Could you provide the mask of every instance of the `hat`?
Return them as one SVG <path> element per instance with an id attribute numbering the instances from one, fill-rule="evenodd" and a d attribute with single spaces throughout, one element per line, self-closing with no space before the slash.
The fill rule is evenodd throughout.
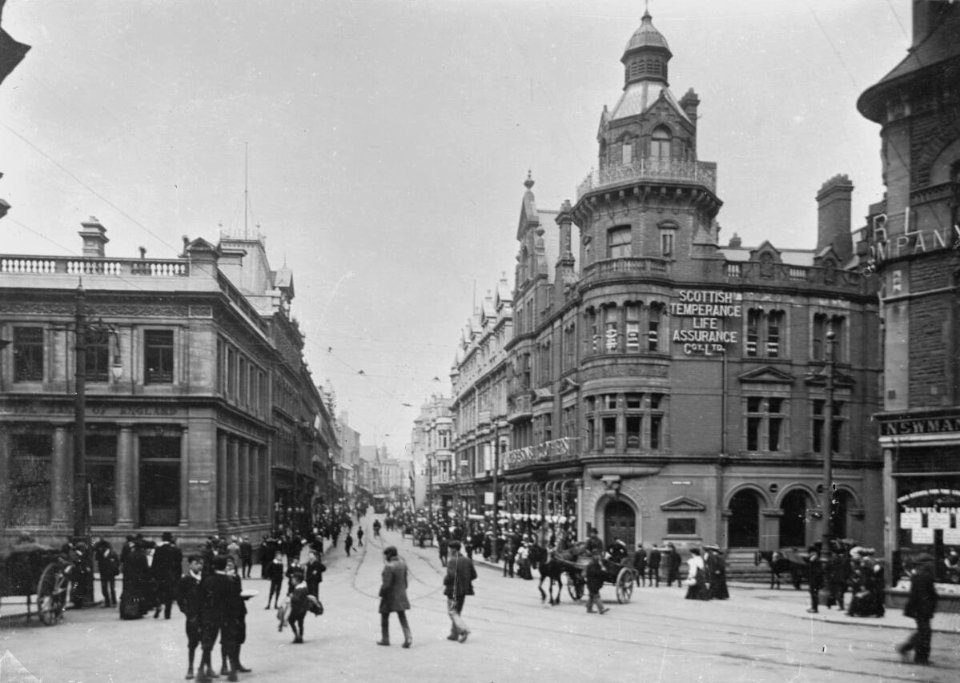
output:
<path id="1" fill-rule="evenodd" d="M 223 556 L 218 556 L 213 558 L 212 563 L 212 568 L 216 571 L 222 571 L 226 569 L 227 563 L 227 558 Z"/>
<path id="2" fill-rule="evenodd" d="M 167 542 L 173 542 L 173 537 L 171 532 L 167 531 L 163 532 L 161 537 L 162 541 Z"/>

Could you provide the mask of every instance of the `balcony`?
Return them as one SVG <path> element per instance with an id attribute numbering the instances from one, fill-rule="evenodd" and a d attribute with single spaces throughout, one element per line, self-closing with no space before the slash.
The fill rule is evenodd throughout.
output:
<path id="1" fill-rule="evenodd" d="M 626 277 L 655 277 L 670 278 L 672 261 L 661 258 L 624 257 L 620 258 L 598 260 L 583 267 L 581 283 L 595 283 L 607 280 L 614 280 Z"/>
<path id="2" fill-rule="evenodd" d="M 577 202 L 588 193 L 621 185 L 639 182 L 656 183 L 676 183 L 703 186 L 715 195 L 716 189 L 716 164 L 711 162 L 641 159 L 631 164 L 603 168 L 591 172 L 577 188 Z"/>
<path id="3" fill-rule="evenodd" d="M 515 470 L 532 464 L 553 463 L 576 460 L 580 458 L 580 439 L 573 437 L 564 437 L 532 446 L 511 450 L 502 455 L 502 465 L 505 470 Z"/>

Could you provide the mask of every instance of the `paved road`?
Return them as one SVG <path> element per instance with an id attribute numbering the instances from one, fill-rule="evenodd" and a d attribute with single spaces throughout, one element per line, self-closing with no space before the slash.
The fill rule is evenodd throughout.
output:
<path id="1" fill-rule="evenodd" d="M 371 681 L 384 678 L 401 681 L 514 681 L 520 679 L 559 681 L 726 681 L 776 683 L 784 681 L 956 681 L 960 675 L 960 640 L 954 616 L 941 615 L 954 632 L 934 635 L 933 668 L 900 663 L 892 647 L 907 635 L 908 621 L 893 613 L 882 619 L 854 619 L 833 613 L 807 615 L 805 593 L 733 588 L 730 601 L 701 602 L 683 601 L 681 589 L 638 588 L 629 604 L 617 605 L 612 586 L 604 587 L 604 598 L 611 609 L 606 615 L 588 614 L 564 592 L 561 606 L 542 605 L 534 582 L 502 577 L 498 568 L 478 565 L 477 595 L 467 601 L 464 615 L 473 631 L 466 644 L 445 640 L 449 631 L 436 548 L 418 549 L 397 534 L 384 533 L 384 539 L 366 538 L 367 546 L 345 558 L 341 548 L 327 551 L 328 572 L 319 592 L 327 610 L 323 617 L 308 616 L 304 644 L 294 645 L 288 628 L 278 633 L 274 612 L 265 610 L 266 584 L 258 579 L 247 580 L 244 587 L 262 590 L 249 604 L 248 637 L 241 659 L 255 671 L 240 678 L 247 681 Z M 15 657 L 26 671 L 43 681 L 182 681 L 186 666 L 183 618 L 121 622 L 113 610 L 92 608 L 68 612 L 63 624 L 47 628 L 8 619 L 0 629 L 0 653 L 10 653 L 0 665 L 0 680 L 30 680 L 24 676 L 7 678 Z M 393 647 L 378 647 L 377 595 L 384 543 L 395 543 L 409 564 L 413 647 L 405 651 L 395 617 L 392 626 Z"/>

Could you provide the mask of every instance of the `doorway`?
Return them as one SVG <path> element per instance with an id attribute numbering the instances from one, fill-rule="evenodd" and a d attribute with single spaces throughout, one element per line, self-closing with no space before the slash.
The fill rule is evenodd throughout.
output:
<path id="1" fill-rule="evenodd" d="M 603 541 L 608 546 L 618 538 L 627 544 L 628 548 L 633 548 L 639 541 L 636 536 L 636 516 L 630 505 L 620 500 L 608 502 L 604 511 L 604 530 Z"/>
<path id="2" fill-rule="evenodd" d="M 728 523 L 728 543 L 730 548 L 758 548 L 760 532 L 760 503 L 758 495 L 755 491 L 747 489 L 737 493 L 730 501 L 730 517 Z"/>

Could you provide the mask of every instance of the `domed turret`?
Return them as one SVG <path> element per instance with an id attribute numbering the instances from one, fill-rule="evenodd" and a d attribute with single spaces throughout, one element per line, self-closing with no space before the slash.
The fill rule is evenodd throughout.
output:
<path id="1" fill-rule="evenodd" d="M 625 67 L 625 88 L 632 83 L 645 80 L 656 80 L 667 84 L 668 70 L 667 64 L 672 55 L 666 40 L 663 36 L 652 24 L 652 17 L 646 10 L 641 21 L 641 25 L 629 40 L 621 60 Z"/>

